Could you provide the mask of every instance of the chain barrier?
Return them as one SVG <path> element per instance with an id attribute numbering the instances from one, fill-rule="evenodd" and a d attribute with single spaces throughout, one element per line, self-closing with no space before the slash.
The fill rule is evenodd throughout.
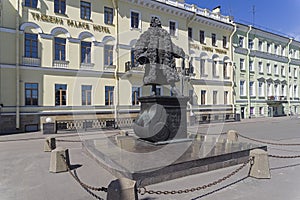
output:
<path id="1" fill-rule="evenodd" d="M 234 171 L 227 175 L 222 178 L 218 179 L 218 180 L 205 185 L 193 188 L 186 189 L 182 190 L 174 190 L 170 191 L 166 190 L 167 191 L 153 190 L 147 190 L 146 187 L 144 187 L 138 188 L 138 193 L 141 195 L 149 194 L 166 195 L 172 195 L 177 194 L 188 193 L 197 191 L 209 188 L 210 187 L 214 186 L 228 179 L 240 171 L 244 168 L 250 163 L 250 164 L 254 164 L 252 162 L 254 161 L 254 157 L 250 157 L 247 161 L 243 163 L 243 165 L 238 168 Z"/>
<path id="2" fill-rule="evenodd" d="M 75 142 L 73 143 L 78 142 L 83 142 L 80 140 L 70 140 L 60 139 L 56 139 L 57 142 Z"/>
<path id="3" fill-rule="evenodd" d="M 288 156 L 277 155 L 273 155 L 269 154 L 268 156 L 273 158 L 286 159 L 293 159 L 300 158 L 300 155 Z"/>
<path id="4" fill-rule="evenodd" d="M 238 133 L 239 136 L 246 139 L 261 143 L 266 144 L 272 145 L 283 146 L 300 146 L 300 143 L 277 143 L 264 141 L 252 138 L 242 135 Z"/>
<path id="5" fill-rule="evenodd" d="M 92 192 L 88 190 L 98 191 L 107 192 L 108 189 L 104 187 L 96 187 L 90 186 L 82 182 L 75 173 L 72 173 L 72 172 L 69 165 L 66 160 L 65 156 L 63 155 L 61 155 L 62 158 L 64 162 L 67 167 L 67 169 L 70 174 L 76 181 L 77 182 L 89 193 L 94 197 L 98 199 L 99 200 L 103 200 L 103 199 Z"/>

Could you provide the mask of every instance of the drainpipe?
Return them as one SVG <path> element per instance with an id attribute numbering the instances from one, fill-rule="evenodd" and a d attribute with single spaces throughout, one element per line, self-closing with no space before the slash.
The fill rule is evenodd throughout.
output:
<path id="1" fill-rule="evenodd" d="M 247 71 L 248 75 L 247 73 L 248 77 L 248 83 L 247 81 L 248 87 L 247 86 L 248 90 L 247 93 L 248 99 L 248 107 L 247 111 L 248 109 L 249 118 L 251 118 L 251 113 L 250 111 L 251 107 L 251 103 L 250 88 L 250 71 L 249 67 L 250 55 L 251 52 L 248 46 L 249 37 L 249 33 L 250 33 L 252 29 L 252 25 L 249 25 L 249 29 L 246 36 L 247 39 L 246 42 L 248 52 L 247 55 L 247 61 L 248 67 Z"/>
<path id="2" fill-rule="evenodd" d="M 290 46 L 293 41 L 293 38 L 291 38 L 289 39 L 288 48 L 288 71 L 287 75 L 288 79 L 287 84 L 287 92 L 288 96 L 287 96 L 289 113 L 291 114 L 291 107 L 290 96 L 291 98 L 290 94 L 291 96 L 289 89 L 290 91 L 290 76 L 289 72 L 291 60 L 291 57 L 289 51 L 290 53 Z M 292 74 L 292 71 L 291 72 Z"/>
<path id="3" fill-rule="evenodd" d="M 116 10 L 117 19 L 116 20 L 116 57 L 117 55 L 116 63 L 116 67 L 114 73 L 115 82 L 116 86 L 116 94 L 114 98 L 115 98 L 114 109 L 114 119 L 117 124 L 118 119 L 118 115 L 119 99 L 120 101 L 119 94 L 119 76 L 118 78 L 119 66 L 120 62 L 119 55 L 119 13 L 118 0 L 112 0 L 113 4 L 114 10 Z"/>
<path id="4" fill-rule="evenodd" d="M 237 76 L 234 76 L 234 73 L 236 69 L 234 63 L 233 64 L 234 60 L 233 45 L 233 37 L 237 30 L 237 26 L 238 25 L 234 24 L 234 30 L 230 36 L 229 42 L 230 46 L 229 44 L 230 52 L 230 56 L 232 64 L 232 73 L 231 78 L 232 76 L 232 88 L 233 92 L 235 90 L 234 85 L 235 87 L 235 82 L 234 78 Z M 234 110 L 231 110 L 235 113 L 236 98 L 235 95 L 232 95 L 232 101 L 233 105 L 232 109 Z"/>
<path id="5" fill-rule="evenodd" d="M 16 22 L 15 26 L 16 32 L 16 129 L 19 129 L 20 127 L 20 71 L 19 56 L 20 52 L 19 47 L 19 27 L 19 23 L 20 5 L 20 0 L 18 0 L 17 3 L 17 7 Z"/>

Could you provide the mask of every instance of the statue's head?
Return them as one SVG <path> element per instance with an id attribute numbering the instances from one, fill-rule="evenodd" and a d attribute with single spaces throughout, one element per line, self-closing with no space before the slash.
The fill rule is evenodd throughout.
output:
<path id="1" fill-rule="evenodd" d="M 161 27 L 161 22 L 159 18 L 157 17 L 152 17 L 151 20 L 150 26 L 153 27 L 160 27 L 161 29 L 162 25 Z"/>

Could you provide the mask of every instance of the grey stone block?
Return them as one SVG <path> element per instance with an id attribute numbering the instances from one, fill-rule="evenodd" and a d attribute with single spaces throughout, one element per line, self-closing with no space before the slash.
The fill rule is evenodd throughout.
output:
<path id="1" fill-rule="evenodd" d="M 69 164 L 69 156 L 68 149 L 65 149 L 61 147 L 58 147 L 51 152 L 50 165 L 49 171 L 55 173 L 64 172 L 68 170 L 67 164 L 68 166 Z M 65 157 L 66 161 L 64 159 Z"/>
<path id="2" fill-rule="evenodd" d="M 56 148 L 56 139 L 52 137 L 47 137 L 49 138 L 46 138 L 44 145 L 44 152 L 50 152 L 54 149 Z"/>
<path id="3" fill-rule="evenodd" d="M 120 178 L 113 181 L 109 184 L 108 189 L 107 196 L 107 200 L 137 200 L 138 198 L 137 194 L 136 181 L 124 178 Z"/>
<path id="4" fill-rule="evenodd" d="M 270 179 L 271 177 L 269 165 L 268 153 L 265 151 L 261 149 L 255 149 L 250 151 L 250 156 L 254 157 L 254 161 L 252 166 L 251 167 L 250 172 L 250 176 L 259 179 Z"/>

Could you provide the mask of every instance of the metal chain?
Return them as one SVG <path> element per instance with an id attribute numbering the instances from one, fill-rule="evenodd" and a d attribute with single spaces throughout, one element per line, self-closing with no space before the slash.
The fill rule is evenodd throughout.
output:
<path id="1" fill-rule="evenodd" d="M 72 172 L 69 165 L 68 164 L 65 157 L 63 156 L 65 155 L 61 155 L 61 156 L 63 159 L 63 160 L 67 167 L 67 169 L 71 176 L 83 187 L 94 191 L 98 191 L 107 192 L 107 188 L 103 187 L 96 187 L 90 186 L 84 183 L 74 174 Z"/>
<path id="2" fill-rule="evenodd" d="M 60 139 L 56 139 L 56 142 L 83 142 L 79 140 L 70 140 Z"/>
<path id="3" fill-rule="evenodd" d="M 267 155 L 270 157 L 284 159 L 291 159 L 300 158 L 300 155 L 289 156 L 275 155 Z"/>
<path id="4" fill-rule="evenodd" d="M 240 134 L 238 134 L 240 137 L 250 140 L 261 143 L 273 145 L 284 146 L 300 146 L 300 143 L 293 143 L 295 144 L 291 143 L 277 143 L 264 141 L 256 139 L 251 138 Z"/>
<path id="5" fill-rule="evenodd" d="M 142 195 L 148 194 L 167 195 L 172 195 L 177 194 L 188 193 L 197 191 L 205 189 L 216 185 L 228 179 L 240 171 L 247 166 L 248 163 L 253 162 L 254 158 L 252 157 L 245 162 L 244 162 L 242 166 L 241 166 L 237 169 L 226 176 L 225 176 L 222 178 L 218 179 L 218 180 L 208 184 L 201 186 L 198 187 L 181 190 L 174 190 L 170 191 L 166 190 L 167 191 L 153 190 L 147 190 L 146 187 L 144 187 L 138 188 L 138 193 Z"/>

